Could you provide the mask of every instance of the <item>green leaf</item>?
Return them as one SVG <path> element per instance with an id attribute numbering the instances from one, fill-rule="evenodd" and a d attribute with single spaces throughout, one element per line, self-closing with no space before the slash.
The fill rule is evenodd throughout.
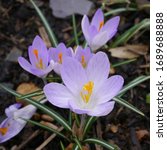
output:
<path id="1" fill-rule="evenodd" d="M 27 121 L 27 122 L 40 127 L 51 132 L 56 134 L 61 137 L 67 140 L 68 141 L 70 141 L 68 138 L 58 131 L 54 129 L 40 123 L 35 121 L 22 118 L 23 120 Z"/>
<path id="2" fill-rule="evenodd" d="M 72 150 L 80 150 L 79 146 L 76 144 L 74 144 Z"/>
<path id="3" fill-rule="evenodd" d="M 134 87 L 147 80 L 150 79 L 150 76 L 141 76 L 137 78 L 132 81 L 128 84 L 124 86 L 117 96 L 118 97 L 122 96 L 122 94 L 123 94 L 130 89 Z"/>
<path id="4" fill-rule="evenodd" d="M 111 46 L 112 48 L 115 47 L 116 47 L 123 44 L 128 42 L 128 40 L 134 36 L 139 30 L 149 28 L 150 24 L 150 20 L 149 19 L 145 19 L 143 20 L 139 23 L 135 25 L 128 30 L 124 33 L 116 38 L 115 42 L 113 42 Z"/>
<path id="5" fill-rule="evenodd" d="M 27 94 L 25 94 L 18 98 L 21 99 L 29 98 L 37 96 L 44 95 L 43 91 L 41 90 L 40 90 Z"/>
<path id="6" fill-rule="evenodd" d="M 108 149 L 109 150 L 118 150 L 121 149 L 116 146 L 117 145 L 112 145 L 107 142 L 103 140 L 101 140 L 94 138 L 90 138 L 88 139 L 87 139 L 83 142 L 88 143 L 92 143 L 100 145 Z"/>
<path id="7" fill-rule="evenodd" d="M 53 46 L 56 47 L 58 42 L 57 41 L 56 37 L 55 37 L 54 33 L 51 28 L 48 22 L 45 17 L 41 11 L 38 7 L 33 0 L 30 0 L 30 1 L 34 7 L 36 11 L 44 25 L 44 26 L 46 29 L 50 39 Z"/>
<path id="8" fill-rule="evenodd" d="M 82 146 L 80 142 L 77 138 L 74 138 L 74 140 L 79 149 L 82 150 Z"/>
<path id="9" fill-rule="evenodd" d="M 117 8 L 119 9 L 114 9 L 110 11 L 109 11 L 103 15 L 106 17 L 111 15 L 120 13 L 130 11 L 137 11 L 137 9 L 135 8 Z"/>
<path id="10" fill-rule="evenodd" d="M 146 95 L 146 103 L 150 104 L 150 93 Z"/>
<path id="11" fill-rule="evenodd" d="M 65 150 L 65 148 L 62 142 L 60 140 L 61 149 L 64 150 Z"/>
<path id="12" fill-rule="evenodd" d="M 123 65 L 128 64 L 132 62 L 136 61 L 136 59 L 131 59 L 129 60 L 124 61 L 117 63 L 113 64 L 111 67 L 115 68 L 116 67 L 122 66 Z"/>
<path id="13" fill-rule="evenodd" d="M 79 45 L 79 42 L 77 32 L 76 23 L 75 14 L 73 14 L 72 17 L 73 27 L 75 40 L 76 45 Z"/>
<path id="14" fill-rule="evenodd" d="M 146 117 L 144 113 L 131 104 L 129 103 L 125 100 L 119 97 L 114 97 L 113 100 L 122 105 L 137 113 L 145 117 Z"/>
<path id="15" fill-rule="evenodd" d="M 83 138 L 84 138 L 92 126 L 92 125 L 97 119 L 97 117 L 92 116 L 88 118 L 86 122 L 86 124 L 84 128 L 83 134 Z"/>
<path id="16" fill-rule="evenodd" d="M 40 102 L 34 101 L 35 100 L 29 98 L 25 98 L 24 100 L 29 103 L 37 107 L 37 108 L 41 110 L 52 117 L 52 118 L 62 125 L 64 128 L 71 132 L 72 130 L 70 126 L 66 120 L 56 112 L 43 104 L 39 103 Z M 19 98 L 19 97 L 23 96 L 22 95 L 9 88 L 5 87 L 4 85 L 0 83 L 0 87 L 7 91 L 13 95 Z"/>

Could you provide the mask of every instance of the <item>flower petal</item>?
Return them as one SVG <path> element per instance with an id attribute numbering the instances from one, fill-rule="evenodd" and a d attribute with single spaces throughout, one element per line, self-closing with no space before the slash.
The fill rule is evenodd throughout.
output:
<path id="1" fill-rule="evenodd" d="M 75 58 L 80 62 L 81 62 L 81 64 L 85 67 L 86 67 L 89 61 L 93 55 L 93 53 L 91 53 L 91 51 L 89 47 L 85 48 L 80 47 L 82 46 L 77 46 L 75 54 Z"/>
<path id="2" fill-rule="evenodd" d="M 90 46 L 93 51 L 94 51 L 98 49 L 107 43 L 109 39 L 109 33 L 108 35 L 107 31 L 103 31 L 105 32 L 99 32 L 93 39 Z"/>
<path id="3" fill-rule="evenodd" d="M 109 102 L 95 106 L 95 108 L 89 112 L 87 114 L 91 116 L 106 116 L 107 115 L 113 110 L 115 102 L 113 101 L 111 102 Z"/>
<path id="4" fill-rule="evenodd" d="M 99 8 L 95 13 L 95 14 L 92 19 L 91 24 L 91 25 L 96 27 L 97 30 L 99 30 L 100 25 L 103 21 L 104 23 L 104 16 L 102 10 Z"/>
<path id="5" fill-rule="evenodd" d="M 7 116 L 8 117 L 12 117 L 14 112 L 18 110 L 21 106 L 21 104 L 19 103 L 15 103 L 17 104 L 14 104 L 5 109 L 5 113 Z"/>
<path id="6" fill-rule="evenodd" d="M 43 69 L 39 69 L 33 68 L 31 69 L 31 73 L 41 78 L 42 78 L 46 77 L 48 73 L 54 69 L 55 64 L 53 60 L 51 60 L 49 66 L 47 68 Z"/>
<path id="7" fill-rule="evenodd" d="M 25 70 L 31 73 L 33 72 L 31 70 L 32 66 L 24 57 L 19 57 L 18 60 L 19 65 Z"/>
<path id="8" fill-rule="evenodd" d="M 6 128 L 7 126 L 7 131 L 5 135 L 1 135 L 0 133 L 0 143 L 6 142 L 7 141 L 15 136 L 24 128 L 25 124 L 26 123 L 22 124 L 21 124 L 15 120 L 11 117 L 6 119 L 1 123 L 0 128 Z"/>
<path id="9" fill-rule="evenodd" d="M 86 69 L 88 77 L 89 82 L 90 81 L 93 81 L 94 83 L 94 88 L 97 90 L 104 82 L 107 78 L 109 74 L 110 66 L 110 65 L 107 55 L 103 52 L 99 52 L 94 55 L 93 56 L 90 60 Z"/>
<path id="10" fill-rule="evenodd" d="M 69 91 L 63 84 L 55 83 L 50 83 L 46 85 L 45 84 L 44 91 L 44 92 L 49 102 L 58 107 L 63 108 L 69 108 L 69 99 L 70 101 L 72 99 L 72 95 Z"/>
<path id="11" fill-rule="evenodd" d="M 90 41 L 89 30 L 88 32 L 90 24 L 89 21 L 88 17 L 85 15 L 84 16 L 81 23 L 82 30 L 86 40 L 89 42 Z"/>
<path id="12" fill-rule="evenodd" d="M 36 58 L 33 58 L 37 56 L 35 56 L 33 51 L 36 50 L 38 50 L 39 59 L 42 59 L 44 66 L 47 67 L 48 65 L 48 63 L 49 57 L 47 48 L 44 42 L 40 36 L 36 36 L 33 41 L 32 47 L 31 45 L 29 51 L 29 56 L 31 64 L 34 64 L 34 62 Z"/>
<path id="13" fill-rule="evenodd" d="M 125 80 L 121 77 L 123 76 L 115 75 L 113 76 L 112 76 L 108 79 L 106 80 L 102 86 L 103 87 L 100 87 L 96 94 L 97 94 L 98 104 L 106 103 L 106 102 L 110 100 L 115 96 L 116 96 L 121 89 L 123 85 L 124 81 Z"/>
<path id="14" fill-rule="evenodd" d="M 80 62 L 75 59 L 76 58 L 72 58 L 68 57 L 70 58 L 66 58 L 63 63 L 61 69 L 61 76 L 64 83 L 67 87 L 74 95 L 78 95 L 78 93 L 80 93 L 82 87 L 86 82 L 87 84 L 87 78 L 86 73 Z"/>
<path id="15" fill-rule="evenodd" d="M 79 114 L 86 114 L 90 111 L 89 110 L 81 108 L 80 109 L 80 105 L 79 107 L 76 102 L 71 100 L 70 102 L 69 100 L 69 104 L 70 110 L 71 110 L 76 113 Z"/>
<path id="16" fill-rule="evenodd" d="M 102 31 L 107 31 L 109 34 L 111 38 L 111 34 L 116 31 L 117 31 L 118 26 L 119 24 L 120 18 L 121 17 L 117 16 L 113 18 L 112 18 L 106 22 L 101 31 L 104 32 Z"/>

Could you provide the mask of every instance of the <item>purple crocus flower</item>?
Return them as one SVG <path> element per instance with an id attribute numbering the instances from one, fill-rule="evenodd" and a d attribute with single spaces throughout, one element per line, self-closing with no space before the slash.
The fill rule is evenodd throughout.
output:
<path id="1" fill-rule="evenodd" d="M 91 48 L 94 51 L 101 47 L 105 44 L 116 34 L 120 18 L 119 16 L 113 18 L 109 20 L 104 24 L 104 17 L 103 13 L 101 9 L 98 9 L 92 19 L 91 23 L 90 23 L 88 18 L 85 14 L 82 20 L 82 30 L 86 40 L 88 44 Z"/>
<path id="2" fill-rule="evenodd" d="M 20 109 L 19 109 L 21 105 L 17 103 L 18 104 L 14 104 L 5 109 L 5 114 L 6 112 L 7 117 L 0 125 L 0 143 L 2 143 L 10 139 L 15 136 L 23 129 L 27 122 L 22 119 L 20 118 L 29 119 L 32 117 L 36 110 L 36 109 L 37 108 L 32 105 L 27 105 L 27 106 Z"/>
<path id="3" fill-rule="evenodd" d="M 44 92 L 49 102 L 58 107 L 63 108 L 69 108 L 74 112 L 78 114 L 86 114 L 92 116 L 104 116 L 108 114 L 112 111 L 115 102 L 110 100 L 115 96 L 116 96 L 122 87 L 124 81 L 122 77 L 118 75 L 112 76 L 108 78 L 110 68 L 110 64 L 108 58 L 106 54 L 102 52 L 97 52 L 99 53 L 94 54 L 90 60 L 86 68 L 82 67 L 81 63 L 74 58 L 69 58 L 65 59 L 62 65 L 61 70 L 61 76 L 63 81 L 65 85 L 57 83 L 51 83 L 47 84 L 44 88 Z"/>
<path id="4" fill-rule="evenodd" d="M 55 64 L 54 69 L 55 72 L 60 75 L 60 70 L 63 60 L 67 57 L 72 57 L 73 53 L 73 52 L 72 48 L 67 48 L 64 43 L 60 43 L 56 48 L 49 48 L 49 54 L 50 60 L 54 60 Z"/>
<path id="5" fill-rule="evenodd" d="M 81 63 L 84 68 L 86 67 L 90 59 L 92 58 L 93 54 L 90 49 L 89 47 L 85 48 L 80 47 L 82 46 L 77 46 L 77 48 L 75 50 L 74 58 L 75 58 Z"/>
<path id="6" fill-rule="evenodd" d="M 19 63 L 22 68 L 30 73 L 39 77 L 44 77 L 53 69 L 54 65 L 54 63 L 52 59 L 49 63 L 49 56 L 47 48 L 45 44 L 42 39 L 38 36 L 36 36 L 31 46 L 29 46 L 28 51 L 30 62 L 30 63 L 24 58 L 23 57 L 19 57 L 18 60 Z"/>

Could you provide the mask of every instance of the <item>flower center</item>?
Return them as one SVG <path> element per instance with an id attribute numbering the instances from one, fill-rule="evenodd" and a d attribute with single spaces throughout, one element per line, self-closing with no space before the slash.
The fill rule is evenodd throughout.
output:
<path id="1" fill-rule="evenodd" d="M 8 129 L 7 127 L 3 128 L 0 128 L 0 132 L 3 136 L 4 135 L 7 133 Z"/>
<path id="2" fill-rule="evenodd" d="M 104 24 L 104 21 L 101 21 L 99 27 L 98 31 L 100 31 Z"/>
<path id="3" fill-rule="evenodd" d="M 43 60 L 40 58 L 39 60 L 39 56 L 38 51 L 37 49 L 34 49 L 33 52 L 38 62 L 36 63 L 36 67 L 39 69 L 43 69 L 44 68 L 43 64 Z"/>
<path id="4" fill-rule="evenodd" d="M 58 55 L 58 63 L 61 64 L 62 64 L 63 59 L 62 58 L 63 54 L 60 52 Z"/>
<path id="5" fill-rule="evenodd" d="M 86 63 L 84 55 L 82 55 L 81 58 L 81 63 L 84 68 L 86 67 Z"/>
<path id="6" fill-rule="evenodd" d="M 83 85 L 82 90 L 80 93 L 82 100 L 86 103 L 88 103 L 92 94 L 94 86 L 94 82 L 90 81 L 89 82 Z"/>

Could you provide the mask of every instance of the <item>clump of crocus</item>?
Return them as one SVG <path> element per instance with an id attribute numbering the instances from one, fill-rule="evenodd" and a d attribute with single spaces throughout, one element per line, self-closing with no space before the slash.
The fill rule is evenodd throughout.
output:
<path id="1" fill-rule="evenodd" d="M 55 72 L 60 75 L 60 70 L 63 60 L 67 58 L 65 57 L 72 57 L 73 53 L 73 52 L 72 48 L 67 48 L 64 43 L 59 43 L 61 44 L 57 44 L 59 45 L 55 48 L 51 47 L 53 48 L 49 48 L 49 54 L 50 60 L 54 60 L 55 64 L 54 69 Z"/>
<path id="2" fill-rule="evenodd" d="M 54 70 L 59 76 L 60 74 L 60 72 L 62 64 L 65 59 L 69 57 L 73 57 L 79 61 L 83 66 L 84 67 L 86 67 L 88 62 L 89 62 L 90 58 L 93 56 L 93 52 L 92 54 L 91 51 L 89 47 L 85 48 L 80 47 L 82 46 L 77 46 L 75 50 L 75 53 L 72 48 L 67 48 L 64 43 L 60 43 L 56 48 L 49 48 L 49 54 L 50 60 L 54 60 L 55 64 L 54 66 Z"/>
<path id="3" fill-rule="evenodd" d="M 30 73 L 39 77 L 44 77 L 53 69 L 54 65 L 53 59 L 49 61 L 49 56 L 47 48 L 45 44 L 42 39 L 38 36 L 36 36 L 31 46 L 29 46 L 28 51 L 30 63 L 24 58 L 19 56 L 18 61 L 21 67 Z"/>
<path id="4" fill-rule="evenodd" d="M 88 44 L 91 48 L 94 51 L 101 47 L 105 44 L 116 34 L 120 18 L 119 16 L 112 18 L 105 23 L 104 22 L 104 17 L 103 13 L 101 9 L 98 9 L 92 19 L 91 23 L 90 23 L 88 18 L 85 14 L 82 20 L 82 30 L 86 40 Z"/>
<path id="5" fill-rule="evenodd" d="M 98 52 L 90 59 L 86 68 L 83 68 L 82 64 L 74 58 L 69 58 L 65 59 L 62 65 L 61 70 L 61 75 L 63 82 L 65 85 L 57 83 L 51 83 L 47 84 L 44 88 L 44 92 L 49 102 L 58 107 L 63 108 L 69 108 L 74 112 L 80 114 L 86 114 L 92 116 L 104 116 L 108 114 L 112 111 L 115 102 L 110 100 L 115 96 L 116 96 L 122 87 L 124 81 L 122 77 L 118 75 L 113 76 L 108 78 L 110 68 L 110 64 L 108 58 L 106 54 L 102 52 Z"/>
<path id="6" fill-rule="evenodd" d="M 18 103 L 17 103 L 15 104 L 14 104 L 5 109 L 5 112 L 7 117 L 0 125 L 0 143 L 2 143 L 10 139 L 15 136 L 23 129 L 26 124 L 26 121 L 22 119 L 30 119 L 32 117 L 36 110 L 36 109 L 37 108 L 32 105 L 27 105 L 27 106 L 20 109 L 18 109 L 22 106 Z"/>

